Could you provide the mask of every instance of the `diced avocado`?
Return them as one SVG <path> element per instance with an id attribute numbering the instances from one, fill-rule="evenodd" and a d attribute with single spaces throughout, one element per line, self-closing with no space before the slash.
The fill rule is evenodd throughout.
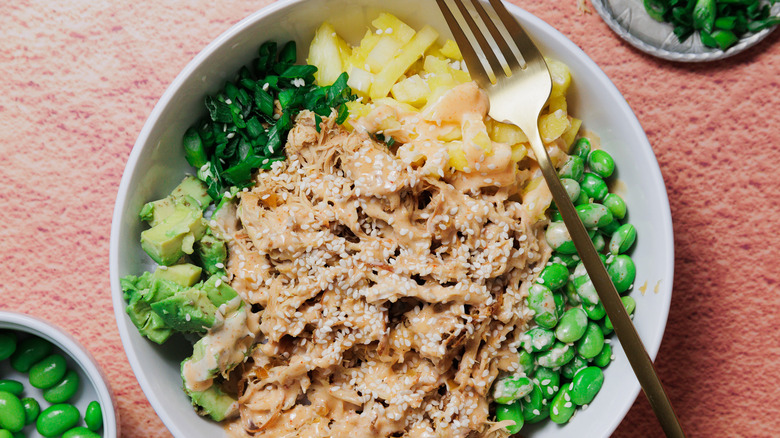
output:
<path id="1" fill-rule="evenodd" d="M 188 263 L 184 263 L 165 267 L 158 266 L 153 275 L 153 278 L 161 279 L 171 281 L 184 287 L 190 287 L 197 283 L 200 279 L 202 270 L 200 267 Z"/>
<path id="2" fill-rule="evenodd" d="M 238 414 L 238 403 L 236 398 L 224 392 L 217 385 L 213 385 L 204 391 L 186 391 L 191 398 L 192 403 L 200 415 L 207 415 L 215 421 L 219 422 L 227 418 L 232 417 Z"/>
<path id="3" fill-rule="evenodd" d="M 171 192 L 171 197 L 176 198 L 187 196 L 189 196 L 196 200 L 201 210 L 205 210 L 209 206 L 212 201 L 212 199 L 207 192 L 207 188 L 206 184 L 194 176 L 188 176 Z"/>
<path id="4" fill-rule="evenodd" d="M 165 323 L 176 331 L 189 332 L 204 332 L 214 324 L 216 309 L 205 292 L 195 288 L 192 288 L 179 292 L 170 297 L 151 304 L 152 310 L 161 317 Z"/>
<path id="5" fill-rule="evenodd" d="M 159 279 L 153 279 L 151 273 L 146 272 L 141 277 L 127 276 L 120 280 L 125 298 L 128 302 L 126 311 L 131 321 L 138 329 L 140 334 L 159 344 L 165 342 L 173 333 L 170 327 L 156 314 L 152 310 L 150 305 L 155 302 L 172 296 L 183 289 L 171 281 Z"/>
<path id="6" fill-rule="evenodd" d="M 170 197 L 167 197 L 156 201 L 146 203 L 139 214 L 141 219 L 148 222 L 152 227 L 157 225 L 172 214 L 175 210 L 174 199 Z"/>
<path id="7" fill-rule="evenodd" d="M 175 203 L 175 211 L 159 224 L 141 233 L 141 246 L 157 264 L 168 266 L 174 264 L 185 254 L 192 254 L 194 243 L 204 235 L 207 227 L 203 219 L 201 210 L 191 208 L 192 198 L 186 196 L 183 198 L 177 199 Z"/>
<path id="8" fill-rule="evenodd" d="M 229 285 L 225 282 L 221 280 L 221 276 L 213 275 L 199 288 L 206 293 L 209 299 L 214 306 L 217 307 L 227 303 L 238 296 L 237 292 Z"/>
<path id="9" fill-rule="evenodd" d="M 139 328 L 139 333 L 158 344 L 162 344 L 173 334 L 173 330 L 156 314 L 154 312 L 150 312 L 147 322 L 142 328 Z"/>
<path id="10" fill-rule="evenodd" d="M 224 274 L 224 265 L 227 258 L 227 250 L 225 242 L 210 234 L 206 234 L 195 246 L 195 253 L 199 259 L 200 263 L 203 268 L 209 275 L 220 274 Z"/>

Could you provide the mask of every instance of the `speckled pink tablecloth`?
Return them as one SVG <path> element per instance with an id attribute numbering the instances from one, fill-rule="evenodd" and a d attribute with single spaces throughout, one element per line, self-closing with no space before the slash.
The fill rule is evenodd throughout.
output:
<path id="1" fill-rule="evenodd" d="M 108 375 L 119 402 L 122 430 L 127 437 L 161 437 L 170 435 L 148 404 L 127 362 L 115 324 L 109 289 L 108 258 L 109 230 L 116 193 L 125 162 L 144 121 L 169 83 L 194 55 L 234 23 L 270 2 L 182 0 L 141 1 L 81 0 L 40 1 L 10 0 L 0 2 L 0 283 L 0 308 L 31 313 L 64 327 L 89 348 Z M 780 435 L 780 408 L 777 378 L 780 368 L 780 257 L 780 220 L 780 31 L 746 53 L 723 62 L 701 65 L 675 64 L 651 58 L 623 43 L 595 14 L 578 14 L 575 0 L 551 1 L 513 0 L 566 34 L 602 67 L 634 108 L 657 154 L 669 194 L 676 238 L 675 285 L 667 331 L 656 364 L 690 437 L 767 437 Z M 614 436 L 625 437 L 661 436 L 661 432 L 644 397 L 640 396 Z"/>

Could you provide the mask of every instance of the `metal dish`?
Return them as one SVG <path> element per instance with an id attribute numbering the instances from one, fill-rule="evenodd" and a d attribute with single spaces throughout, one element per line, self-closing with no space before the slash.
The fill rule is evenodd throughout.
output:
<path id="1" fill-rule="evenodd" d="M 685 62 L 699 62 L 719 60 L 735 55 L 757 44 L 769 35 L 777 26 L 771 27 L 754 34 L 748 34 L 736 44 L 725 51 L 704 46 L 696 33 L 682 43 L 678 41 L 670 24 L 658 22 L 649 16 L 645 10 L 642 0 L 591 0 L 592 5 L 610 28 L 622 38 L 636 48 L 651 55 L 672 61 Z M 780 13 L 780 3 L 773 5 L 771 12 L 774 16 Z"/>

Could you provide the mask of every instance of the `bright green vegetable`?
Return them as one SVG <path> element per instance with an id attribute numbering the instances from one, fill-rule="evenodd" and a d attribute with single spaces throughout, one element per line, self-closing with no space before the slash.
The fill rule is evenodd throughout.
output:
<path id="1" fill-rule="evenodd" d="M 581 188 L 579 183 L 572 179 L 566 178 L 562 178 L 561 182 L 568 195 L 570 200 L 573 202 L 579 197 Z"/>
<path id="2" fill-rule="evenodd" d="M 101 405 L 98 401 L 93 401 L 88 404 L 85 414 L 84 419 L 88 429 L 94 432 L 98 431 L 103 425 L 103 417 Z"/>
<path id="3" fill-rule="evenodd" d="M 577 293 L 580 298 L 582 303 L 590 305 L 595 305 L 599 303 L 599 299 L 598 294 L 591 280 L 586 274 L 582 276 L 574 279 L 574 284 L 576 288 Z"/>
<path id="4" fill-rule="evenodd" d="M 605 344 L 602 349 L 602 350 L 598 355 L 594 357 L 592 363 L 597 366 L 603 368 L 609 365 L 612 359 L 612 348 L 610 344 Z"/>
<path id="5" fill-rule="evenodd" d="M 552 398 L 559 389 L 560 383 L 560 372 L 546 367 L 540 367 L 535 371 L 534 378 L 537 382 L 544 398 L 548 400 Z"/>
<path id="6" fill-rule="evenodd" d="M 590 140 L 585 137 L 583 137 L 577 140 L 570 154 L 571 155 L 577 156 L 585 162 L 586 162 L 589 154 L 592 148 Z"/>
<path id="7" fill-rule="evenodd" d="M 22 403 L 16 395 L 6 391 L 0 391 L 0 427 L 14 433 L 22 430 L 25 424 L 25 412 Z"/>
<path id="8" fill-rule="evenodd" d="M 587 315 L 590 320 L 595 321 L 601 320 L 606 315 L 606 311 L 601 302 L 596 303 L 598 304 L 593 305 L 587 304 L 583 304 L 583 308 Z"/>
<path id="9" fill-rule="evenodd" d="M 567 229 L 563 222 L 551 222 L 548 226 L 545 232 L 545 238 L 552 249 L 562 254 L 576 254 L 576 249 Z"/>
<path id="10" fill-rule="evenodd" d="M 606 242 L 604 237 L 602 233 L 595 233 L 591 240 L 597 252 L 601 252 L 605 247 L 606 246 Z"/>
<path id="11" fill-rule="evenodd" d="M 558 424 L 564 424 L 570 420 L 576 410 L 576 405 L 571 400 L 569 386 L 567 385 L 557 393 L 550 404 L 550 417 L 552 421 Z"/>
<path id="12" fill-rule="evenodd" d="M 611 236 L 621 225 L 620 221 L 616 219 L 613 220 L 613 221 L 605 225 L 606 226 L 599 227 L 599 231 L 603 233 L 608 236 Z"/>
<path id="13" fill-rule="evenodd" d="M 518 351 L 518 355 L 519 371 L 527 375 L 532 375 L 535 366 L 535 362 L 534 355 L 522 349 Z"/>
<path id="14" fill-rule="evenodd" d="M 584 334 L 576 343 L 577 352 L 582 358 L 589 359 L 598 355 L 602 350 L 604 343 L 604 336 L 599 326 L 593 322 L 589 322 Z"/>
<path id="15" fill-rule="evenodd" d="M 582 221 L 586 228 L 594 228 L 606 226 L 608 224 L 613 221 L 613 217 L 610 211 L 603 205 L 595 203 L 585 204 L 576 206 L 576 210 L 581 221 Z"/>
<path id="16" fill-rule="evenodd" d="M 553 296 L 556 307 L 556 312 L 559 316 L 563 314 L 566 309 L 566 298 L 564 294 L 557 292 L 553 292 Z"/>
<path id="17" fill-rule="evenodd" d="M 574 267 L 580 260 L 579 256 L 575 254 L 562 254 L 558 253 L 554 254 L 551 260 L 554 263 L 562 263 L 565 267 L 570 268 Z M 567 280 L 568 283 L 568 277 Z"/>
<path id="18" fill-rule="evenodd" d="M 87 428 L 83 427 L 76 427 L 69 430 L 62 435 L 62 438 L 99 438 L 100 436 Z"/>
<path id="19" fill-rule="evenodd" d="M 636 269 L 633 260 L 628 256 L 622 253 L 621 255 L 615 256 L 614 259 L 607 267 L 608 272 L 618 292 L 621 293 L 627 291 L 634 281 L 636 276 Z"/>
<path id="20" fill-rule="evenodd" d="M 551 329 L 536 326 L 530 329 L 526 332 L 520 345 L 527 350 L 529 349 L 533 352 L 537 352 L 549 350 L 554 343 L 555 337 Z"/>
<path id="21" fill-rule="evenodd" d="M 501 421 L 510 420 L 515 422 L 516 424 L 504 427 L 509 434 L 514 434 L 520 431 L 524 424 L 524 419 L 522 409 L 520 403 L 515 402 L 510 404 L 497 404 L 496 409 L 496 420 Z"/>
<path id="22" fill-rule="evenodd" d="M 67 372 L 60 382 L 43 391 L 43 396 L 46 401 L 52 404 L 62 403 L 66 402 L 75 395 L 79 387 L 80 382 L 80 378 L 77 372 L 73 370 L 68 370 Z"/>
<path id="23" fill-rule="evenodd" d="M 576 156 L 569 156 L 561 167 L 558 172 L 560 178 L 566 178 L 574 180 L 578 182 L 582 181 L 583 176 L 584 172 L 584 161 L 580 157 Z"/>
<path id="24" fill-rule="evenodd" d="M 4 391 L 9 392 L 17 396 L 21 395 L 24 390 L 23 384 L 17 381 L 13 380 L 0 380 L 0 391 Z"/>
<path id="25" fill-rule="evenodd" d="M 609 249 L 612 254 L 617 255 L 626 252 L 635 242 L 637 235 L 635 227 L 630 224 L 624 224 L 617 229 L 613 234 L 610 240 Z"/>
<path id="26" fill-rule="evenodd" d="M 584 205 L 590 203 L 591 200 L 585 192 L 581 190 L 580 193 L 579 197 L 573 202 L 575 206 Z"/>
<path id="27" fill-rule="evenodd" d="M 544 404 L 543 402 L 544 398 L 541 390 L 538 385 L 534 384 L 531 393 L 519 400 L 522 410 L 523 416 L 526 422 L 536 422 L 546 417 L 546 410 L 543 408 Z"/>
<path id="28" fill-rule="evenodd" d="M 587 360 L 583 358 L 576 354 L 575 356 L 570 362 L 565 365 L 561 367 L 561 374 L 564 378 L 568 379 L 572 379 L 577 372 L 582 369 L 589 365 Z"/>
<path id="29" fill-rule="evenodd" d="M 614 160 L 610 154 L 602 150 L 595 150 L 590 153 L 587 163 L 592 172 L 603 178 L 607 178 L 611 176 L 615 169 L 615 165 Z"/>
<path id="30" fill-rule="evenodd" d="M 36 388 L 45 389 L 52 387 L 62 380 L 67 371 L 67 366 L 64 356 L 57 354 L 52 354 L 33 365 L 29 372 L 29 376 L 30 384 Z"/>
<path id="31" fill-rule="evenodd" d="M 627 212 L 627 207 L 624 200 L 618 195 L 613 193 L 608 193 L 601 203 L 609 209 L 615 219 L 623 219 Z"/>
<path id="32" fill-rule="evenodd" d="M 48 341 L 38 337 L 32 337 L 22 340 L 18 345 L 16 350 L 10 359 L 11 365 L 16 371 L 27 373 L 33 365 L 48 355 L 52 349 L 52 344 Z"/>
<path id="33" fill-rule="evenodd" d="M 25 417 L 25 425 L 30 424 L 34 422 L 37 418 L 40 413 L 41 409 L 38 401 L 31 397 L 26 398 L 20 399 L 24 409 Z"/>
<path id="34" fill-rule="evenodd" d="M 579 371 L 573 378 L 570 388 L 570 395 L 573 403 L 580 405 L 591 403 L 603 385 L 604 378 L 602 370 L 595 366 L 590 366 Z"/>
<path id="35" fill-rule="evenodd" d="M 14 434 L 13 433 L 9 431 L 4 429 L 0 429 L 0 438 L 14 438 Z"/>
<path id="36" fill-rule="evenodd" d="M 554 263 L 553 264 L 546 266 L 539 275 L 539 282 L 550 288 L 552 290 L 556 290 L 565 285 L 568 281 L 569 273 L 565 265 Z"/>
<path id="37" fill-rule="evenodd" d="M 584 335 L 588 321 L 587 315 L 583 309 L 574 307 L 569 309 L 562 315 L 556 328 L 555 329 L 555 337 L 563 343 L 571 343 L 576 341 Z"/>
<path id="38" fill-rule="evenodd" d="M 15 333 L 11 331 L 0 331 L 0 361 L 4 360 L 8 358 L 13 354 L 17 347 L 17 337 Z"/>
<path id="39" fill-rule="evenodd" d="M 628 296 L 621 296 L 621 300 L 626 311 L 629 315 L 633 314 L 636 307 L 636 302 L 632 297 Z M 605 326 L 610 331 L 614 329 L 614 328 L 608 316 L 604 320 Z"/>
<path id="40" fill-rule="evenodd" d="M 717 12 L 716 7 L 715 0 L 697 0 L 693 10 L 693 25 L 694 29 L 700 29 L 706 32 L 711 32 L 714 26 Z"/>
<path id="41" fill-rule="evenodd" d="M 534 385 L 530 378 L 523 376 L 505 376 L 496 380 L 492 388 L 494 398 L 497 403 L 506 404 L 513 402 L 531 393 Z"/>
<path id="42" fill-rule="evenodd" d="M 554 297 L 552 291 L 546 286 L 538 283 L 531 286 L 529 290 L 527 299 L 528 307 L 535 312 L 534 319 L 538 325 L 547 328 L 552 328 L 556 325 L 558 318 Z"/>
<path id="43" fill-rule="evenodd" d="M 541 366 L 549 368 L 557 368 L 564 365 L 574 358 L 575 354 L 575 348 L 560 342 L 556 342 L 550 350 L 538 354 L 536 359 L 538 364 Z"/>
<path id="44" fill-rule="evenodd" d="M 596 201 L 601 202 L 609 193 L 608 187 L 605 181 L 598 175 L 594 173 L 586 172 L 583 177 L 581 184 L 580 183 L 581 190 L 587 194 L 589 198 L 592 198 Z"/>
<path id="45" fill-rule="evenodd" d="M 48 438 L 61 435 L 78 424 L 80 418 L 80 414 L 77 408 L 69 404 L 55 404 L 40 413 L 36 421 L 36 428 L 41 435 Z"/>
<path id="46" fill-rule="evenodd" d="M 581 299 L 576 291 L 576 287 L 573 282 L 570 281 L 565 285 L 564 290 L 568 300 L 571 305 L 576 305 L 581 303 Z"/>

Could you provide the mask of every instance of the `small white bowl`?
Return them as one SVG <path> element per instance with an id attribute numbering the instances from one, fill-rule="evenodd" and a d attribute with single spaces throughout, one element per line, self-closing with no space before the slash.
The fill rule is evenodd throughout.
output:
<path id="1" fill-rule="evenodd" d="M 20 313 L 0 311 L 0 330 L 9 330 L 42 338 L 52 343 L 54 347 L 54 352 L 61 354 L 65 357 L 69 368 L 78 372 L 80 379 L 80 387 L 74 398 L 66 402 L 78 408 L 82 418 L 89 403 L 96 400 L 100 403 L 103 415 L 103 428 L 98 433 L 105 438 L 115 438 L 119 436 L 118 415 L 116 411 L 116 404 L 105 375 L 91 354 L 77 341 L 63 330 L 41 319 Z M 13 369 L 7 361 L 3 361 L 0 365 L 0 378 L 17 380 L 25 385 L 24 397 L 34 397 L 41 405 L 42 411 L 51 404 L 43 400 L 42 391 L 29 385 L 27 373 L 20 373 Z M 43 437 L 37 431 L 34 424 L 25 427 L 24 434 L 28 437 Z"/>
<path id="2" fill-rule="evenodd" d="M 136 275 L 153 268 L 152 262 L 139 246 L 139 237 L 143 227 L 137 214 L 145 202 L 166 196 L 180 181 L 184 174 L 194 172 L 184 159 L 181 143 L 184 131 L 204 114 L 203 97 L 214 93 L 243 66 L 254 58 L 261 43 L 270 39 L 282 43 L 297 40 L 299 60 L 303 59 L 315 30 L 323 21 L 329 21 L 350 43 L 358 41 L 373 18 L 383 11 L 391 12 L 417 29 L 429 23 L 446 38 L 450 33 L 434 1 L 331 0 L 327 1 L 285 0 L 274 3 L 239 22 L 211 43 L 189 63 L 165 92 L 147 120 L 131 153 L 119 188 L 111 231 L 110 258 L 112 293 L 117 322 L 127 356 L 141 386 L 152 406 L 172 433 L 179 438 L 218 437 L 224 433 L 220 425 L 197 416 L 183 391 L 179 370 L 180 362 L 192 353 L 191 346 L 181 338 L 174 338 L 163 346 L 156 345 L 142 337 L 126 315 L 119 279 L 128 274 Z M 570 112 L 583 119 L 586 127 L 600 135 L 603 148 L 612 154 L 617 164 L 619 183 L 615 188 L 628 204 L 630 221 L 638 230 L 638 240 L 632 254 L 637 266 L 637 289 L 644 285 L 645 292 L 636 289 L 632 295 L 637 301 L 635 324 L 651 357 L 656 356 L 664 331 L 671 298 L 674 256 L 671 217 L 666 191 L 656 159 L 640 124 L 623 97 L 598 66 L 573 43 L 552 27 L 530 14 L 512 5 L 507 5 L 547 56 L 563 61 L 570 67 L 574 79 L 569 98 Z M 580 437 L 586 430 L 589 437 L 607 437 L 616 428 L 638 394 L 639 385 L 617 340 L 613 343 L 616 360 L 606 369 L 605 385 L 593 403 L 563 427 L 550 422 L 522 429 L 523 435 L 529 437 Z"/>

